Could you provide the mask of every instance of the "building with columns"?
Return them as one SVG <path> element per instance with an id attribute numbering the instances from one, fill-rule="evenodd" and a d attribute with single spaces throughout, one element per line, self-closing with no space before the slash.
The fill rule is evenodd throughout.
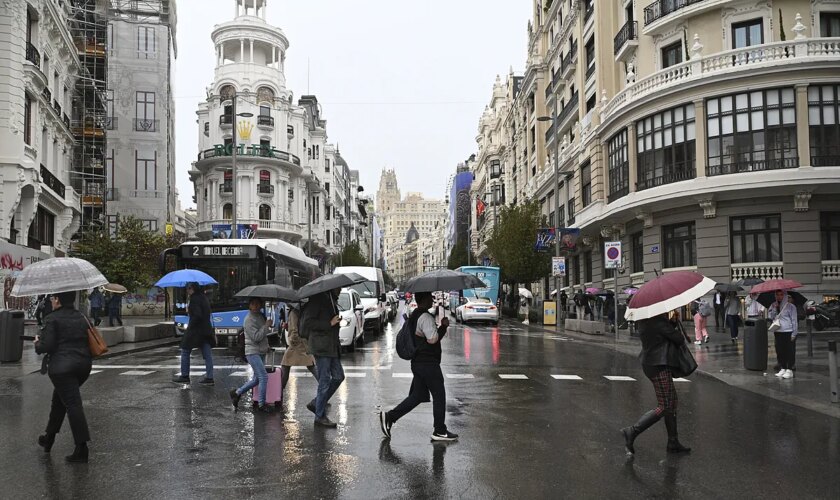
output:
<path id="1" fill-rule="evenodd" d="M 235 217 L 238 224 L 257 228 L 256 237 L 279 238 L 300 246 L 323 263 L 347 242 L 353 206 L 349 202 L 349 168 L 335 147 L 327 142 L 326 122 L 320 103 L 315 95 L 302 95 L 296 102 L 292 91 L 286 87 L 285 63 L 289 42 L 282 30 L 266 23 L 266 0 L 234 0 L 233 20 L 217 25 L 211 34 L 216 56 L 215 79 L 207 89 L 207 97 L 197 110 L 200 152 L 190 173 L 195 189 L 199 218 L 196 236 L 208 238 L 218 234 L 218 229 L 229 229 Z M 233 152 L 237 157 L 235 179 L 233 171 Z"/>
<path id="2" fill-rule="evenodd" d="M 604 269 L 603 242 L 621 240 L 625 258 L 618 275 L 618 287 L 642 284 L 660 272 L 690 268 L 723 283 L 746 277 L 799 279 L 805 293 L 834 295 L 840 282 L 840 134 L 840 4 L 830 0 L 792 0 L 675 2 L 671 1 L 534 0 L 525 77 L 511 108 L 507 148 L 518 148 L 505 172 L 518 175 L 506 201 L 513 204 L 523 197 L 541 202 L 543 213 L 559 227 L 580 227 L 582 234 L 577 250 L 568 254 L 566 285 L 614 287 L 615 272 Z M 547 278 L 534 289 L 546 297 L 550 287 Z M 561 182 L 554 183 L 555 165 Z"/>

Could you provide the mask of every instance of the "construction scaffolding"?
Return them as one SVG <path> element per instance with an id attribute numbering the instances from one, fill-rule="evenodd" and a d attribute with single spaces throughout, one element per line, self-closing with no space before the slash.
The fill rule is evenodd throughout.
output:
<path id="1" fill-rule="evenodd" d="M 70 178 L 71 186 L 80 194 L 82 217 L 80 231 L 100 230 L 104 227 L 106 203 L 106 183 L 105 160 L 106 156 L 107 78 L 107 36 L 108 30 L 107 11 L 107 0 L 75 0 L 71 2 L 72 15 L 70 29 L 81 64 L 72 110 L 71 127 L 75 137 L 73 164 Z"/>

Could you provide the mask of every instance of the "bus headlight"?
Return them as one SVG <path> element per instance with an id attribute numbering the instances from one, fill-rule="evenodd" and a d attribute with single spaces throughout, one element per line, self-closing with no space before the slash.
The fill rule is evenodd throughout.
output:
<path id="1" fill-rule="evenodd" d="M 346 327 L 350 326 L 350 320 L 348 319 L 342 319 L 340 322 L 340 327 Z"/>

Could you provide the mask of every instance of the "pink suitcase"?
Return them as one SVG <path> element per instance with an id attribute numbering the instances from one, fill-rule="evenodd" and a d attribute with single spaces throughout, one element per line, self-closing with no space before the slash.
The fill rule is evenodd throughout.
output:
<path id="1" fill-rule="evenodd" d="M 272 404 L 279 408 L 282 403 L 282 370 L 278 367 L 274 366 L 274 357 L 275 353 L 274 349 L 270 349 L 272 364 L 266 364 L 266 370 L 268 374 L 268 381 L 266 395 L 266 404 Z M 260 389 L 258 384 L 252 391 L 252 399 L 254 407 L 258 405 L 259 395 Z"/>

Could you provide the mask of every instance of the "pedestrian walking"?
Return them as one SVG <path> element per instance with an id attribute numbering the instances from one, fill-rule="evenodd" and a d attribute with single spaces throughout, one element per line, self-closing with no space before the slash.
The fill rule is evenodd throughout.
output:
<path id="1" fill-rule="evenodd" d="M 204 385 L 214 385 L 214 372 L 212 349 L 215 339 L 214 332 L 211 321 L 211 309 L 209 301 L 203 291 L 197 283 L 188 283 L 186 289 L 189 300 L 187 311 L 189 318 L 186 332 L 185 332 L 180 346 L 181 352 L 181 371 L 172 378 L 174 383 L 190 383 L 190 358 L 192 350 L 197 348 L 201 350 L 204 358 L 206 371 L 205 375 L 198 383 Z"/>
<path id="2" fill-rule="evenodd" d="M 65 458 L 68 462 L 79 463 L 88 463 L 90 434 L 84 411 L 80 388 L 88 378 L 91 371 L 92 361 L 87 332 L 89 324 L 85 316 L 74 308 L 77 292 L 65 292 L 49 296 L 53 312 L 44 320 L 44 327 L 35 339 L 35 349 L 37 353 L 46 355 L 47 371 L 54 388 L 49 418 L 44 435 L 39 436 L 38 443 L 46 452 L 50 451 L 66 415 L 69 422 L 75 445 L 73 453 Z"/>
<path id="3" fill-rule="evenodd" d="M 715 317 L 715 325 L 717 330 L 719 331 L 723 330 L 725 322 L 725 310 L 724 301 L 725 297 L 722 291 L 716 291 L 713 301 L 713 305 Z"/>
<path id="4" fill-rule="evenodd" d="M 574 301 L 576 309 L 576 319 L 580 320 L 585 319 L 585 312 L 586 298 L 584 292 L 580 288 L 574 297 Z"/>
<path id="5" fill-rule="evenodd" d="M 740 308 L 741 304 L 736 292 L 733 291 L 728 293 L 724 303 L 726 318 L 726 323 L 729 328 L 732 342 L 737 342 L 738 338 L 738 328 L 741 320 L 740 315 Z"/>
<path id="6" fill-rule="evenodd" d="M 565 291 L 560 292 L 560 298 L 559 296 L 561 307 L 561 319 L 565 319 L 567 315 L 567 308 L 568 296 Z"/>
<path id="7" fill-rule="evenodd" d="M 668 453 L 680 453 L 689 452 L 690 448 L 683 446 L 678 439 L 677 422 L 677 395 L 671 369 L 679 367 L 678 348 L 687 341 L 679 326 L 679 315 L 670 320 L 666 313 L 649 319 L 638 320 L 635 324 L 642 342 L 642 350 L 639 356 L 645 376 L 650 380 L 653 385 L 657 400 L 657 407 L 642 415 L 636 424 L 622 429 L 621 431 L 625 439 L 625 449 L 630 454 L 635 454 L 634 441 L 643 432 L 664 417 L 668 438 L 666 449 Z"/>
<path id="8" fill-rule="evenodd" d="M 252 298 L 249 302 L 249 312 L 245 319 L 243 328 L 245 341 L 244 347 L 246 360 L 253 370 L 253 376 L 241 388 L 230 390 L 230 395 L 234 408 L 237 409 L 242 395 L 255 387 L 259 386 L 258 401 L 258 411 L 262 413 L 272 413 L 273 411 L 270 406 L 266 405 L 266 394 L 268 383 L 268 374 L 266 370 L 264 357 L 270 349 L 267 336 L 273 325 L 272 319 L 266 319 L 261 310 L 264 305 L 260 298 Z"/>
<path id="9" fill-rule="evenodd" d="M 100 317 L 104 303 L 104 298 L 99 288 L 94 288 L 89 296 L 90 310 L 90 315 L 95 327 L 98 326 L 102 322 Z"/>
<path id="10" fill-rule="evenodd" d="M 786 379 L 794 378 L 794 374 L 792 370 L 795 364 L 796 344 L 796 338 L 798 334 L 798 313 L 792 297 L 782 290 L 775 290 L 776 301 L 768 308 L 769 318 L 774 321 L 778 320 L 779 328 L 774 331 L 775 345 L 780 370 L 775 377 Z"/>
<path id="11" fill-rule="evenodd" d="M 695 328 L 695 345 L 699 345 L 704 342 L 709 343 L 709 336 L 707 328 L 707 316 L 709 316 L 711 312 L 711 308 L 706 301 L 702 299 L 699 299 L 692 303 L 692 310 Z"/>
<path id="12" fill-rule="evenodd" d="M 123 326 L 121 315 L 122 305 L 122 294 L 110 293 L 110 297 L 107 299 L 107 303 L 109 315 L 109 326 L 113 327 L 115 321 L 120 325 L 118 326 Z"/>
<path id="13" fill-rule="evenodd" d="M 307 368 L 318 382 L 318 374 L 315 368 L 315 358 L 309 352 L 308 343 L 306 339 L 301 338 L 299 330 L 300 311 L 297 304 L 288 303 L 288 313 L 287 311 L 288 346 L 281 361 L 282 385 L 282 391 L 284 391 L 289 379 L 292 366 L 303 366 Z"/>
<path id="14" fill-rule="evenodd" d="M 310 353 L 314 355 L 318 379 L 318 387 L 315 399 L 307 404 L 307 408 L 315 414 L 315 424 L 330 428 L 337 427 L 337 424 L 329 419 L 326 414 L 327 403 L 338 388 L 344 382 L 345 377 L 340 358 L 339 324 L 341 320 L 336 303 L 340 290 L 336 289 L 329 292 L 317 294 L 311 297 L 304 308 L 302 326 L 304 335 L 308 337 Z"/>
<path id="15" fill-rule="evenodd" d="M 530 317 L 529 310 L 529 299 L 524 296 L 520 296 L 520 303 L 519 314 L 525 318 L 522 323 L 527 325 L 530 323 L 529 318 Z"/>
<path id="16" fill-rule="evenodd" d="M 434 429 L 431 437 L 431 441 L 456 441 L 459 435 L 449 432 L 445 424 L 446 394 L 443 375 L 440 366 L 442 352 L 440 342 L 446 334 L 450 321 L 445 317 L 439 326 L 428 310 L 432 305 L 431 294 L 427 292 L 417 292 L 416 297 L 418 307 L 407 320 L 414 333 L 414 341 L 417 349 L 415 357 L 410 361 L 413 378 L 408 396 L 392 410 L 387 412 L 380 412 L 381 429 L 386 437 L 390 438 L 392 425 L 423 402 L 433 401 L 433 420 Z"/>
<path id="17" fill-rule="evenodd" d="M 601 321 L 603 316 L 602 315 L 604 300 L 601 296 L 596 296 L 595 299 L 595 307 L 596 315 L 594 319 Z"/>

